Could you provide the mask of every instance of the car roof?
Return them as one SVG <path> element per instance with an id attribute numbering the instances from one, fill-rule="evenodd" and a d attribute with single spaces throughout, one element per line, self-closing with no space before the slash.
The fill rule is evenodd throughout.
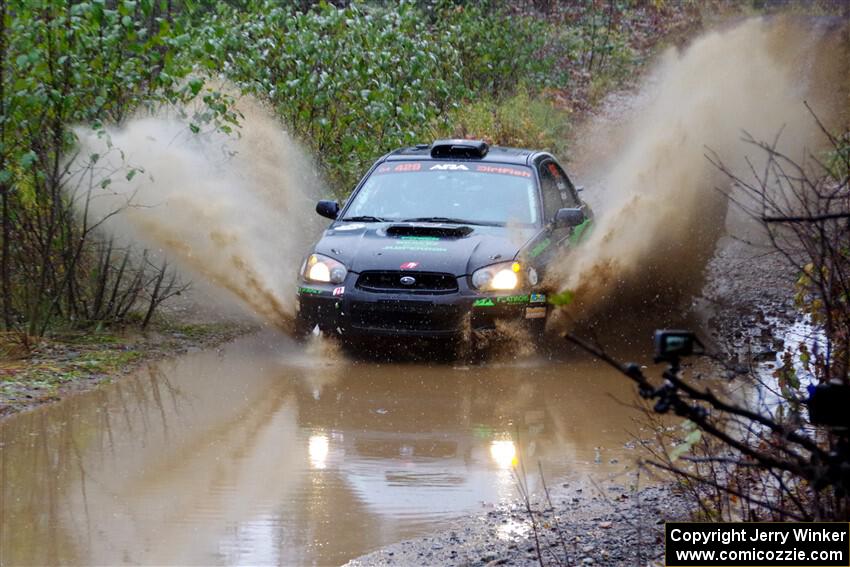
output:
<path id="1" fill-rule="evenodd" d="M 425 144 L 415 146 L 398 149 L 384 156 L 383 161 L 421 160 L 434 161 L 454 161 L 496 163 L 523 165 L 530 165 L 535 157 L 546 152 L 518 148 L 495 146 L 490 146 L 486 154 L 482 157 L 431 157 L 431 145 Z"/>

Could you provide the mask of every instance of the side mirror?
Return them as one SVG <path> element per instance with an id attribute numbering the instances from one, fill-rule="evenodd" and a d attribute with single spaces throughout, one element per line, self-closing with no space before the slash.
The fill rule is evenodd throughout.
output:
<path id="1" fill-rule="evenodd" d="M 583 209 L 579 208 L 562 208 L 557 211 L 554 220 L 554 228 L 560 228 L 573 227 L 582 224 L 586 219 Z"/>
<path id="2" fill-rule="evenodd" d="M 340 208 L 339 204 L 335 201 L 327 200 L 319 200 L 316 206 L 316 212 L 322 216 L 334 220 L 337 218 Z"/>

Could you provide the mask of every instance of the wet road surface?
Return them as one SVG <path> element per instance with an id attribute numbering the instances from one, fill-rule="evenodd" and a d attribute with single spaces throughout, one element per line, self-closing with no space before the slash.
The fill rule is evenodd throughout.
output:
<path id="1" fill-rule="evenodd" d="M 219 350 L 195 353 L 153 365 L 111 385 L 0 422 L 0 564 L 338 564 L 387 544 L 432 532 L 465 515 L 483 512 L 517 495 L 513 466 L 523 460 L 531 490 L 539 486 L 536 464 L 540 461 L 547 479 L 621 478 L 625 484 L 635 454 L 623 446 L 634 437 L 638 413 L 622 406 L 635 398 L 627 380 L 600 364 L 574 353 L 554 361 L 542 356 L 472 367 L 354 362 L 327 353 L 315 345 L 307 349 L 279 335 L 267 331 L 241 339 Z"/>

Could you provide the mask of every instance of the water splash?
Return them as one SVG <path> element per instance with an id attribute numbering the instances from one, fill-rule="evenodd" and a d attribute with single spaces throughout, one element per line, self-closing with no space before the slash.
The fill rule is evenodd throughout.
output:
<path id="1" fill-rule="evenodd" d="M 760 152 L 741 140 L 744 131 L 761 140 L 773 140 L 781 129 L 779 148 L 788 155 L 802 157 L 806 152 L 816 150 L 825 142 L 803 102 L 807 101 L 826 119 L 845 100 L 837 88 L 846 72 L 846 47 L 836 21 L 777 17 L 750 19 L 723 30 L 706 33 L 683 50 L 672 49 L 665 53 L 626 111 L 614 108 L 621 116 L 612 119 L 609 113 L 589 122 L 577 139 L 579 146 L 577 164 L 582 179 L 590 182 L 586 195 L 598 215 L 595 229 L 585 243 L 559 260 L 547 276 L 551 288 L 575 291 L 576 302 L 568 308 L 571 315 L 585 319 L 612 305 L 668 304 L 701 288 L 701 274 L 728 220 L 726 197 L 717 187 L 729 187 L 724 177 L 705 157 L 713 151 L 731 168 L 742 173 L 759 166 Z"/>
<path id="2" fill-rule="evenodd" d="M 250 312 L 279 327 L 290 328 L 294 317 L 296 274 L 303 252 L 319 227 L 312 209 L 319 192 L 319 182 L 311 167 L 311 161 L 264 108 L 250 99 L 242 99 L 236 104 L 243 117 L 237 136 L 216 132 L 193 134 L 184 122 L 165 110 L 130 120 L 125 126 L 107 130 L 108 137 L 81 128 L 77 130 L 80 152 L 70 171 L 84 172 L 93 153 L 99 155 L 92 180 L 114 171 L 107 186 L 94 188 L 89 210 L 94 220 L 107 219 L 102 227 L 110 234 L 147 247 L 173 260 L 192 278 L 200 278 L 233 294 Z M 127 175 L 128 167 L 141 169 L 137 176 Z"/>

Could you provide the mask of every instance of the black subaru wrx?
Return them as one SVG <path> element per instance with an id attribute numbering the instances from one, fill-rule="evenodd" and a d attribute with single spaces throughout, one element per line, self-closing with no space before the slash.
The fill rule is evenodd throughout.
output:
<path id="1" fill-rule="evenodd" d="M 368 336 L 457 337 L 468 330 L 494 329 L 496 320 L 520 320 L 541 333 L 551 307 L 541 286 L 548 261 L 562 248 L 580 240 L 592 223 L 592 213 L 556 159 L 547 152 L 492 146 L 477 140 L 442 140 L 393 151 L 376 161 L 341 208 L 335 201 L 319 201 L 315 211 L 333 221 L 301 265 L 298 293 L 298 329 L 303 333 L 315 330 L 350 338 Z"/>

